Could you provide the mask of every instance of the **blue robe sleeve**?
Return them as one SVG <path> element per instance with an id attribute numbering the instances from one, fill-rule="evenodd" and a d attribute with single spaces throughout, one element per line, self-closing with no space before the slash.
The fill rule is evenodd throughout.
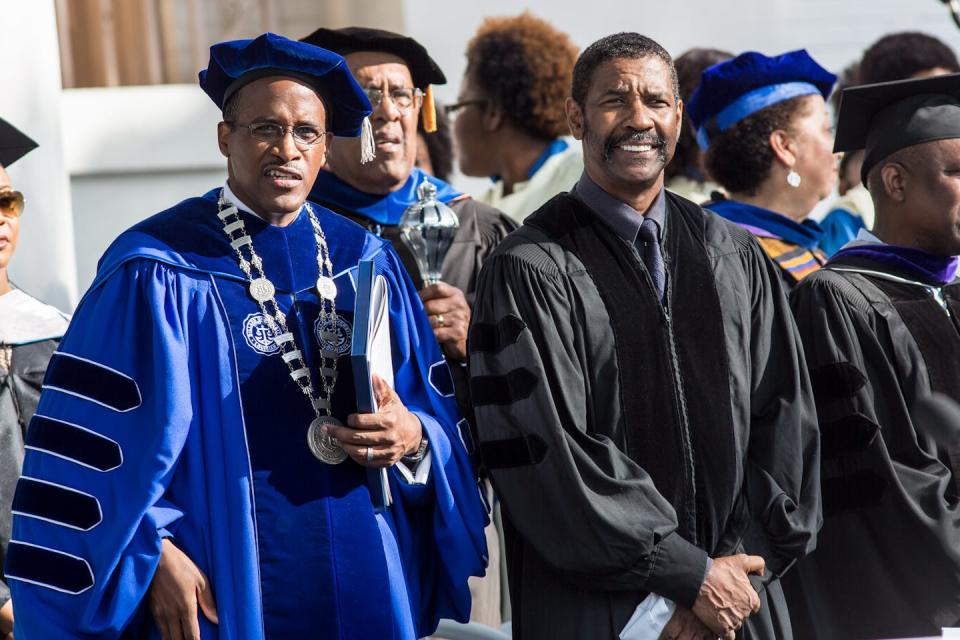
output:
<path id="1" fill-rule="evenodd" d="M 440 617 L 466 621 L 469 617 L 471 600 L 466 578 L 472 575 L 483 575 L 487 559 L 484 528 L 488 521 L 474 469 L 465 446 L 469 441 L 468 426 L 458 413 L 451 375 L 415 288 L 392 247 L 386 246 L 375 258 L 377 271 L 386 277 L 389 287 L 391 329 L 393 336 L 395 390 L 407 408 L 419 417 L 430 446 L 430 467 L 428 481 L 423 484 L 408 482 L 396 467 L 391 470 L 391 489 L 395 502 L 387 513 L 394 529 L 413 621 L 419 638 L 433 633 Z"/>
<path id="2" fill-rule="evenodd" d="M 116 638 L 134 621 L 160 558 L 161 533 L 170 534 L 183 513 L 163 499 L 189 431 L 194 422 L 195 355 L 188 346 L 196 338 L 198 319 L 209 315 L 209 282 L 185 276 L 156 262 L 132 259 L 97 284 L 85 296 L 47 372 L 38 409 L 28 432 L 28 449 L 14 503 L 13 533 L 6 570 L 15 604 L 15 633 L 18 640 L 57 638 Z"/>

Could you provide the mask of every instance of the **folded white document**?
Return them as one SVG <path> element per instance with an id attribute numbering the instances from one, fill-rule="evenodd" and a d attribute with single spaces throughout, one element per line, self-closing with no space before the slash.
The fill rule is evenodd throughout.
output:
<path id="1" fill-rule="evenodd" d="M 675 603 L 658 595 L 651 593 L 639 604 L 624 628 L 619 635 L 619 640 L 658 640 L 665 627 L 670 620 L 676 608 Z"/>
<path id="2" fill-rule="evenodd" d="M 362 413 L 374 413 L 378 411 L 373 385 L 373 374 L 379 375 L 390 387 L 394 386 L 389 310 L 388 285 L 383 275 L 376 274 L 373 260 L 362 260 L 358 268 L 351 355 L 358 411 Z M 372 503 L 376 512 L 380 513 L 393 502 L 386 469 L 367 468 L 367 473 Z"/>

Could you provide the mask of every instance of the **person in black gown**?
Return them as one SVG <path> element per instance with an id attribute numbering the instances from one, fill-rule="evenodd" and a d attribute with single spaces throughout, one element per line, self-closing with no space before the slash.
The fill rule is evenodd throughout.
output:
<path id="1" fill-rule="evenodd" d="M 797 636 L 822 640 L 935 635 L 960 621 L 960 513 L 952 451 L 936 440 L 935 433 L 951 426 L 927 424 L 911 417 L 917 403 L 934 391 L 960 402 L 960 280 L 956 279 L 960 239 L 960 74 L 847 88 L 841 98 L 836 151 L 866 150 L 861 174 L 876 207 L 876 223 L 872 233 L 864 230 L 792 293 L 791 303 L 803 339 L 815 393 L 823 446 L 822 483 L 824 522 L 816 552 L 800 562 L 786 590 Z"/>
<path id="2" fill-rule="evenodd" d="M 11 531 L 11 506 L 24 455 L 24 442 L 27 426 L 35 412 L 46 367 L 68 324 L 68 318 L 55 308 L 41 302 L 10 283 L 8 267 L 16 247 L 24 205 L 23 195 L 15 190 L 5 169 L 37 146 L 35 142 L 4 120 L 0 119 L 0 638 L 6 639 L 13 629 L 13 609 L 8 587 L 3 579 L 4 560 Z"/>
<path id="3" fill-rule="evenodd" d="M 800 342 L 777 269 L 748 231 L 663 188 L 663 171 L 675 148 L 683 111 L 671 58 L 659 44 L 634 32 L 605 37 L 584 50 L 575 67 L 566 117 L 584 152 L 585 171 L 572 192 L 556 195 L 498 247 L 481 272 L 470 338 L 471 387 L 483 459 L 502 502 L 515 639 L 615 638 L 638 625 L 648 632 L 656 623 L 668 637 L 791 638 L 779 577 L 814 545 L 819 524 L 818 441 L 813 400 Z M 718 584 L 732 599 L 717 607 Z"/>

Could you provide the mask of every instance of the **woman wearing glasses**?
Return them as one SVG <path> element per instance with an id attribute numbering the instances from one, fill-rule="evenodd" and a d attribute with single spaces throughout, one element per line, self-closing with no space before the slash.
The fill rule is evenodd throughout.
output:
<path id="1" fill-rule="evenodd" d="M 501 210 L 519 224 L 530 214 L 557 194 L 571 189 L 584 170 L 580 144 L 571 145 L 563 102 L 569 96 L 572 74 L 578 51 L 568 35 L 527 11 L 517 16 L 488 18 L 473 36 L 466 49 L 467 69 L 461 82 L 458 102 L 446 107 L 447 114 L 452 117 L 460 170 L 465 176 L 492 177 L 493 183 L 480 200 Z"/>
<path id="2" fill-rule="evenodd" d="M 3 579 L 4 560 L 11 530 L 11 511 L 14 493 L 23 459 L 26 428 L 35 411 L 46 366 L 67 326 L 68 318 L 56 309 L 39 301 L 11 285 L 8 274 L 8 267 L 16 247 L 24 204 L 24 194 L 13 189 L 5 168 L 36 147 L 36 143 L 4 120 L 0 119 L 0 639 L 12 638 L 13 612 L 9 589 Z"/>

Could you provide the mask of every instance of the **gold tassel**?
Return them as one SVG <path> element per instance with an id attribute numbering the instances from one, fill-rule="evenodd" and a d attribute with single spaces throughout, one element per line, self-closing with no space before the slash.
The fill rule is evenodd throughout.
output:
<path id="1" fill-rule="evenodd" d="M 424 103 L 422 109 L 422 114 L 424 131 L 428 133 L 434 133 L 437 129 L 437 122 L 436 107 L 433 92 L 432 85 L 428 85 L 425 92 L 424 99 Z"/>
<path id="2" fill-rule="evenodd" d="M 372 126 L 369 117 L 364 117 L 361 127 L 361 163 L 365 164 L 375 159 L 376 149 Z"/>

